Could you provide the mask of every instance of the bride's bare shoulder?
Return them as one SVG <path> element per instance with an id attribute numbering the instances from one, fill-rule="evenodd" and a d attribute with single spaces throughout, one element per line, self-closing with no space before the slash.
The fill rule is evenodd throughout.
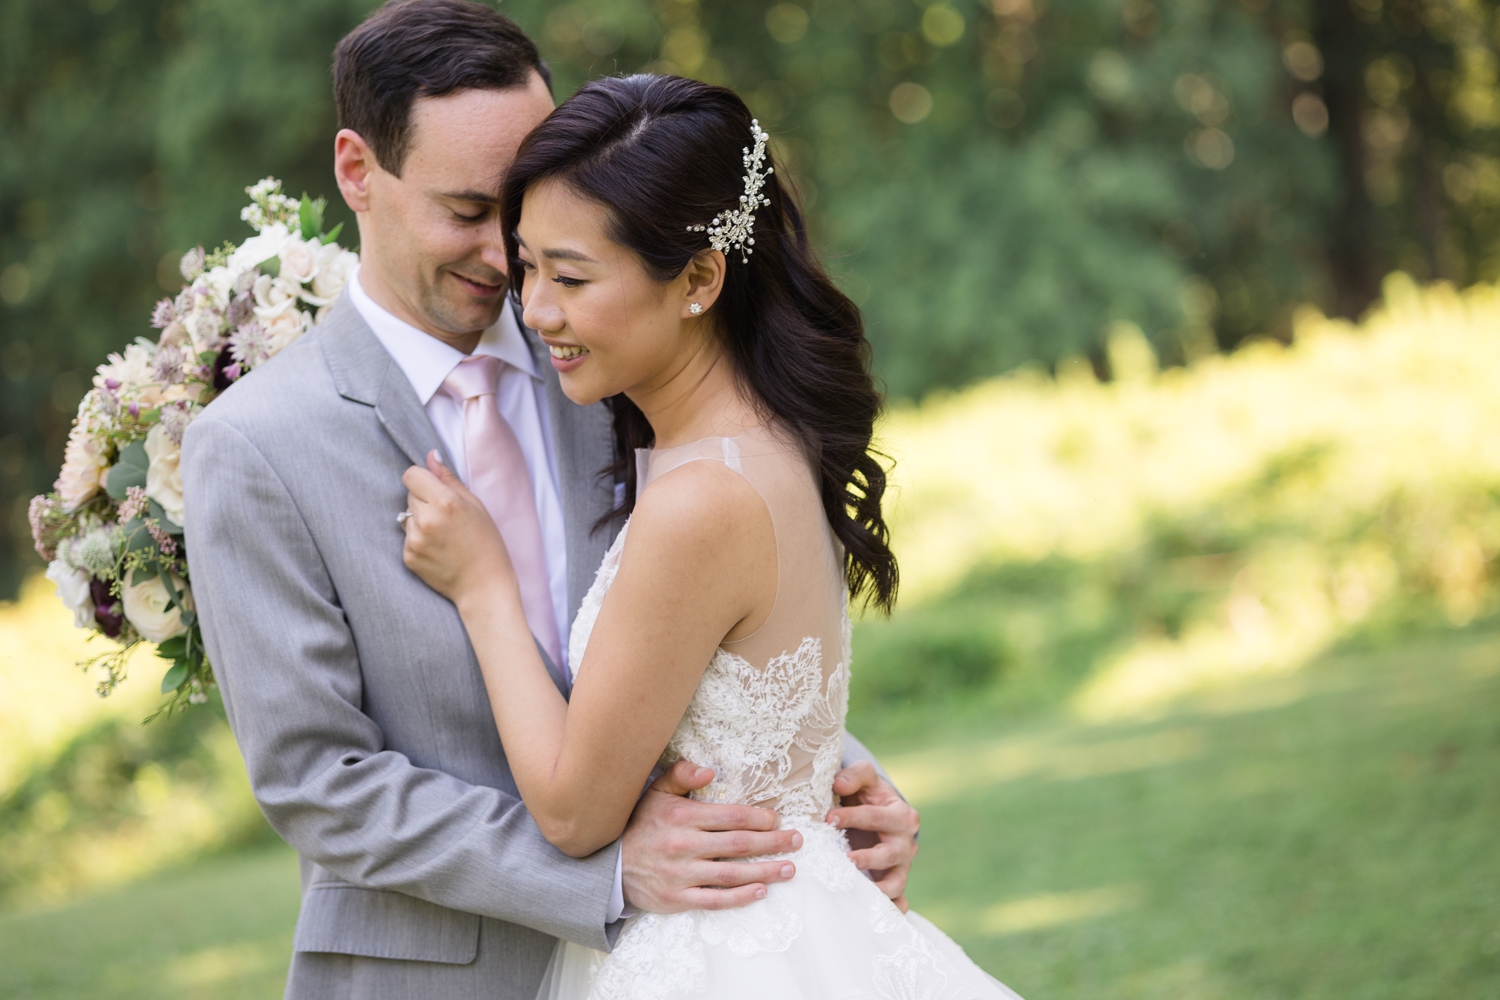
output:
<path id="1" fill-rule="evenodd" d="M 632 512 L 626 547 L 670 562 L 691 576 L 698 567 L 740 565 L 748 568 L 770 554 L 774 560 L 774 530 L 768 508 L 756 489 L 742 474 L 715 460 L 690 461 L 658 477 L 644 490 Z"/>

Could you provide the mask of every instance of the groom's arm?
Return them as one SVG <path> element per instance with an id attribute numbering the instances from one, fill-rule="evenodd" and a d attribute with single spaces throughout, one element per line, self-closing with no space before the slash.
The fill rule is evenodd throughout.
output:
<path id="1" fill-rule="evenodd" d="M 585 859 L 571 859 L 547 843 L 519 800 L 495 788 L 472 785 L 440 771 L 415 766 L 405 755 L 387 749 L 381 728 L 361 710 L 362 682 L 358 651 L 319 552 L 292 498 L 269 463 L 239 431 L 208 414 L 191 424 L 184 445 L 187 541 L 206 644 L 260 806 L 276 831 L 300 853 L 355 886 L 403 893 L 449 908 L 490 916 L 607 950 L 606 921 L 619 846 L 614 844 Z"/>

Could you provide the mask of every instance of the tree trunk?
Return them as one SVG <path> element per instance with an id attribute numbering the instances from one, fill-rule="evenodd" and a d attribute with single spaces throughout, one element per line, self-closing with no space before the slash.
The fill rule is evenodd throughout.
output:
<path id="1" fill-rule="evenodd" d="M 1380 296 L 1380 284 L 1385 268 L 1377 247 L 1379 223 L 1376 208 L 1368 195 L 1365 178 L 1366 160 L 1363 127 L 1363 76 L 1365 57 L 1363 46 L 1369 30 L 1352 13 L 1348 0 L 1317 0 L 1314 39 L 1324 58 L 1323 93 L 1329 116 L 1329 139 L 1335 143 L 1339 160 L 1340 196 L 1324 240 L 1334 295 L 1333 311 L 1353 320 Z"/>

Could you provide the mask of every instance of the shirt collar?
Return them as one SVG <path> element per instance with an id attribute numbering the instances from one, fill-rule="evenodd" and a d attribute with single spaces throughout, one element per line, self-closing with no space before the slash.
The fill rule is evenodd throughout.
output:
<path id="1" fill-rule="evenodd" d="M 426 406 L 452 371 L 466 357 L 460 351 L 395 316 L 375 302 L 362 288 L 357 267 L 353 280 L 348 285 L 351 301 L 373 332 L 407 377 L 422 404 Z M 514 315 L 514 311 L 507 302 L 498 321 L 483 332 L 474 353 L 496 357 L 535 379 L 539 380 L 532 355 Z"/>

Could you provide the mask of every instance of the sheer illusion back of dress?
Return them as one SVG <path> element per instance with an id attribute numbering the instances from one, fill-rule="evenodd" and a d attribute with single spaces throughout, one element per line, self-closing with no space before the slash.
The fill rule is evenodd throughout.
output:
<path id="1" fill-rule="evenodd" d="M 716 461 L 743 476 L 764 500 L 775 532 L 778 588 L 770 615 L 748 637 L 720 644 L 660 761 L 664 767 L 684 758 L 715 770 L 715 779 L 694 798 L 771 807 L 804 836 L 793 881 L 769 887 L 767 897 L 740 909 L 632 916 L 609 954 L 561 942 L 539 996 L 551 1000 L 637 1000 L 877 997 L 893 1000 L 1020 1000 L 977 967 L 943 933 L 915 914 L 903 915 L 848 858 L 846 836 L 822 820 L 835 803 L 831 785 L 841 763 L 849 681 L 850 635 L 842 551 L 823 509 L 812 463 L 794 439 L 768 426 L 734 436 L 704 439 L 678 448 L 638 451 L 638 493 L 671 487 L 670 472 L 694 461 Z M 577 677 L 599 612 L 617 573 L 629 526 L 628 522 L 606 556 L 575 620 L 570 637 L 570 668 Z"/>
<path id="2" fill-rule="evenodd" d="M 639 495 L 668 473 L 692 461 L 718 461 L 742 475 L 758 491 L 770 514 L 776 539 L 777 589 L 771 614 L 750 636 L 720 645 L 661 762 L 665 766 L 684 758 L 716 769 L 715 781 L 697 796 L 705 800 L 755 804 L 781 811 L 785 823 L 819 822 L 832 806 L 832 780 L 839 768 L 848 688 L 849 632 L 841 550 L 828 525 L 809 461 L 796 443 L 764 427 L 732 438 L 712 438 L 674 449 L 638 452 Z"/>

